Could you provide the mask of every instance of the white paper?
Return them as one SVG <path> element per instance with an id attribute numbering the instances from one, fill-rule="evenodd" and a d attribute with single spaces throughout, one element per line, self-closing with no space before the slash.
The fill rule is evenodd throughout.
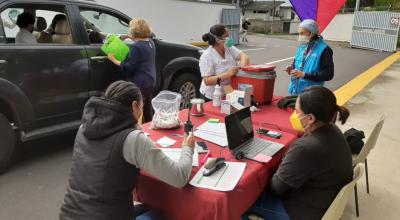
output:
<path id="1" fill-rule="evenodd" d="M 224 147 L 228 146 L 228 142 L 226 137 L 224 137 L 216 136 L 216 135 L 209 132 L 204 132 L 199 130 L 194 132 L 194 136 L 210 142 L 220 146 Z"/>
<path id="2" fill-rule="evenodd" d="M 163 148 L 165 149 L 161 149 L 168 157 L 174 161 L 178 162 L 180 158 L 182 151 L 182 149 L 180 148 Z M 192 166 L 199 166 L 198 153 L 197 151 L 194 151 L 193 157 Z"/>
<path id="3" fill-rule="evenodd" d="M 202 175 L 205 169 L 204 166 L 197 172 L 190 182 L 190 185 L 201 188 L 205 188 L 218 191 L 229 191 L 233 190 L 239 181 L 243 174 L 247 163 L 239 162 L 226 162 L 226 166 L 217 171 L 212 175 L 207 177 Z"/>
<path id="4" fill-rule="evenodd" d="M 223 123 L 212 123 L 206 122 L 197 128 L 198 129 L 194 132 L 194 136 L 200 138 L 218 145 L 224 147 L 228 146 L 227 136 L 226 131 L 225 124 Z"/>
<path id="5" fill-rule="evenodd" d="M 225 123 L 214 123 L 206 122 L 204 123 L 198 127 L 197 126 L 197 130 L 206 131 L 208 131 L 216 134 L 221 136 L 225 136 L 226 138 L 226 132 Z"/>
<path id="6" fill-rule="evenodd" d="M 167 137 L 162 137 L 164 138 L 159 139 L 156 143 L 161 146 L 164 147 L 169 147 L 173 146 L 176 142 L 176 141 L 172 139 Z"/>

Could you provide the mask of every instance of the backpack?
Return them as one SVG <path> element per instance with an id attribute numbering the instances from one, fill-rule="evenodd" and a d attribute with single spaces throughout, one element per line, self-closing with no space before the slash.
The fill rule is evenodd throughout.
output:
<path id="1" fill-rule="evenodd" d="M 354 129 L 356 128 L 352 128 L 344 132 L 344 135 L 348 143 L 352 153 L 358 155 L 362 149 L 364 145 L 364 141 L 363 140 L 365 137 L 364 132 L 360 130 Z"/>

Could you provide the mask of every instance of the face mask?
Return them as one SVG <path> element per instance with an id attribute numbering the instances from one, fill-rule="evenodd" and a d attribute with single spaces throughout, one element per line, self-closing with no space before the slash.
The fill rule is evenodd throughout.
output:
<path id="1" fill-rule="evenodd" d="M 234 44 L 234 42 L 232 38 L 228 38 L 225 42 L 225 46 L 228 48 L 231 48 Z"/>
<path id="2" fill-rule="evenodd" d="M 296 112 L 293 112 L 293 113 L 290 118 L 290 121 L 292 126 L 295 130 L 300 132 L 304 132 L 307 127 L 310 127 L 308 126 L 305 128 L 302 123 L 301 121 L 304 117 L 308 116 L 306 115 L 300 118 L 299 117 Z"/>
<path id="3" fill-rule="evenodd" d="M 309 41 L 309 36 L 303 35 L 299 35 L 298 40 L 300 43 L 305 44 L 303 43 L 308 43 Z"/>

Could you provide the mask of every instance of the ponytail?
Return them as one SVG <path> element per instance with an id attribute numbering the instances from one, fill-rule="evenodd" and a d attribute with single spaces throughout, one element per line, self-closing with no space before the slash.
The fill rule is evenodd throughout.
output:
<path id="1" fill-rule="evenodd" d="M 211 34 L 209 33 L 207 33 L 203 35 L 202 38 L 203 41 L 208 43 L 208 45 L 213 46 L 214 46 L 216 42 L 216 38 Z"/>
<path id="2" fill-rule="evenodd" d="M 350 113 L 348 109 L 346 107 L 342 106 L 338 106 L 337 108 L 339 113 L 339 121 L 340 121 L 342 125 L 346 123 L 347 120 L 350 115 Z"/>

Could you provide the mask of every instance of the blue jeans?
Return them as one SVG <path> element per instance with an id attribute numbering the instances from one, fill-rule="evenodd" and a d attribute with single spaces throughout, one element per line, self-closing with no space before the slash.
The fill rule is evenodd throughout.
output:
<path id="1" fill-rule="evenodd" d="M 135 214 L 135 219 L 138 220 L 156 220 L 161 219 L 160 215 L 154 210 L 148 209 L 142 204 L 139 204 L 134 206 Z"/>
<path id="2" fill-rule="evenodd" d="M 270 195 L 266 195 L 266 193 L 263 193 L 259 198 L 247 212 L 242 216 L 242 220 L 249 220 L 249 216 L 252 215 L 256 215 L 265 219 L 270 220 L 290 220 L 290 219 L 286 211 L 283 203 L 281 199 Z"/>

